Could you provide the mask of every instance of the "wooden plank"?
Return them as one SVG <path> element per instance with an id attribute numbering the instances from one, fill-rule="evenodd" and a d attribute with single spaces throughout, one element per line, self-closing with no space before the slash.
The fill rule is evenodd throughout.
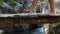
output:
<path id="1" fill-rule="evenodd" d="M 46 23 L 53 23 L 60 22 L 60 17 L 52 16 L 38 16 L 40 17 L 30 18 L 26 18 L 14 17 L 1 17 L 0 20 L 0 25 L 13 25 L 21 23 L 26 23 L 33 24 Z"/>

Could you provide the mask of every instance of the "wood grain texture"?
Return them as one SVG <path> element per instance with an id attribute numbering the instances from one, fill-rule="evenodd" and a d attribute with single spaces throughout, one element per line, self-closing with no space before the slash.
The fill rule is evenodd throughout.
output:
<path id="1" fill-rule="evenodd" d="M 26 18 L 14 17 L 8 17 L 4 18 L 6 17 L 1 17 L 0 20 L 0 25 L 13 25 L 21 23 L 26 23 L 33 24 L 46 23 L 53 23 L 60 22 L 60 17 L 52 16 L 38 16 L 40 17 L 30 18 Z"/>

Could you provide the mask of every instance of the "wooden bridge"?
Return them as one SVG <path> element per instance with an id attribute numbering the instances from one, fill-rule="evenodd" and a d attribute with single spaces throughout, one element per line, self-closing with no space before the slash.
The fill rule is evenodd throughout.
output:
<path id="1" fill-rule="evenodd" d="M 46 23 L 56 23 L 60 22 L 60 16 L 40 16 L 33 18 L 26 17 L 24 18 L 16 16 L 17 17 L 0 17 L 0 25 L 5 25 L 3 26 L 8 25 L 13 25 L 21 23 L 33 24 Z"/>

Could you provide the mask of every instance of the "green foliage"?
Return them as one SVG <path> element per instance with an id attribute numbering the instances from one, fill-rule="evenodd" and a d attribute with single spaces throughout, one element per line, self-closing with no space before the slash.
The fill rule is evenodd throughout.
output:
<path id="1" fill-rule="evenodd" d="M 7 3 L 8 1 L 9 0 L 5 0 L 3 1 Z"/>
<path id="2" fill-rule="evenodd" d="M 14 6 L 16 6 L 15 0 L 0 0 L 0 8 L 3 4 L 3 2 L 6 2 L 8 4 L 7 2 L 9 2 L 9 5 Z M 25 9 L 27 5 L 27 4 L 26 0 L 23 4 L 23 8 Z M 16 0 L 19 2 L 21 2 L 21 0 Z"/>
<path id="3" fill-rule="evenodd" d="M 2 7 L 3 3 L 3 2 L 4 1 L 0 0 L 0 7 Z"/>
<path id="4" fill-rule="evenodd" d="M 23 6 L 24 10 L 26 7 L 27 3 L 24 3 Z"/>
<path id="5" fill-rule="evenodd" d="M 12 6 L 16 6 L 16 4 L 14 0 L 10 0 L 10 5 Z"/>

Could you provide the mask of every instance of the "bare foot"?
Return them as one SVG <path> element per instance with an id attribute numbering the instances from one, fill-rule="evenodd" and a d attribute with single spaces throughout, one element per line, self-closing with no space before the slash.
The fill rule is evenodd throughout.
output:
<path id="1" fill-rule="evenodd" d="M 54 14 L 54 12 L 50 12 L 47 14 Z"/>
<path id="2" fill-rule="evenodd" d="M 33 13 L 33 11 L 29 9 L 28 10 L 24 9 L 24 11 L 29 13 Z"/>

